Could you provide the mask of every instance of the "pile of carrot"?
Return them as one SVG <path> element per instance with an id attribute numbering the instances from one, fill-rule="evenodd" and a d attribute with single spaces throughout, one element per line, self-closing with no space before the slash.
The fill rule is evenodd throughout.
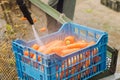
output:
<path id="1" fill-rule="evenodd" d="M 63 39 L 65 40 L 56 40 L 49 42 L 43 46 L 39 46 L 38 44 L 34 44 L 30 47 L 33 49 L 44 54 L 48 54 L 47 55 L 55 53 L 56 54 L 62 57 L 67 55 L 73 52 L 84 48 L 88 46 L 94 45 L 95 43 L 94 41 L 88 42 L 84 40 L 82 40 L 76 41 L 75 37 L 73 36 L 68 36 Z M 36 55 L 32 53 L 28 53 L 28 51 L 24 51 L 24 55 L 26 56 L 30 56 L 32 58 L 36 60 Z M 85 67 L 88 67 L 90 64 L 90 59 L 89 59 L 85 61 Z M 93 58 L 94 62 L 96 63 L 101 59 L 97 56 Z M 86 54 L 85 58 L 88 58 L 90 55 L 90 51 L 88 51 L 84 54 Z M 94 49 L 96 50 L 92 50 L 94 51 L 92 52 L 94 56 L 97 52 L 97 49 Z M 73 67 L 72 70 L 72 72 L 70 73 L 74 74 L 74 72 L 76 68 L 77 67 Z M 75 64 L 77 60 L 76 61 L 76 56 L 72 62 L 72 64 Z M 87 71 L 86 69 L 86 74 L 87 76 L 90 72 L 89 68 Z M 93 68 L 93 72 L 96 72 L 96 68 L 97 69 L 95 65 Z M 38 61 L 41 61 L 41 58 L 38 54 Z M 83 67 L 83 65 L 81 62 L 79 65 L 79 67 L 80 69 L 82 65 Z M 64 71 L 63 73 L 62 71 L 60 76 L 62 79 L 63 75 Z M 82 54 L 80 56 L 80 60 L 81 60 L 83 59 Z M 68 65 L 69 67 L 70 63 L 68 60 Z M 68 75 L 68 73 L 66 70 L 66 75 Z"/>
<path id="2" fill-rule="evenodd" d="M 64 56 L 69 54 L 73 52 L 81 49 L 94 44 L 96 43 L 92 41 L 93 42 L 88 42 L 84 40 L 82 40 L 76 41 L 74 36 L 67 36 L 67 38 L 66 36 L 64 40 L 55 40 L 48 43 L 43 46 L 39 46 L 38 44 L 34 44 L 30 47 L 38 51 L 39 52 L 41 52 L 45 54 L 50 54 L 55 53 L 60 56 Z M 28 52 L 24 52 L 26 56 L 27 54 L 28 56 Z M 31 52 L 31 57 L 33 57 L 32 53 Z"/>

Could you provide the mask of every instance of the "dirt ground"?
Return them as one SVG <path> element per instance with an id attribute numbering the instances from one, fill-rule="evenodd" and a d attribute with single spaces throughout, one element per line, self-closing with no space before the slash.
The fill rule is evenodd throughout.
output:
<path id="1" fill-rule="evenodd" d="M 113 11 L 113 10 L 105 6 L 100 3 L 100 0 L 77 0 L 76 5 L 75 15 L 74 18 L 74 22 L 78 23 L 82 25 L 84 25 L 98 29 L 103 30 L 107 32 L 109 36 L 108 36 L 109 38 L 108 45 L 117 49 L 120 50 L 120 12 Z M 119 56 L 118 61 L 117 68 L 116 72 L 120 72 L 120 53 L 119 51 Z"/>

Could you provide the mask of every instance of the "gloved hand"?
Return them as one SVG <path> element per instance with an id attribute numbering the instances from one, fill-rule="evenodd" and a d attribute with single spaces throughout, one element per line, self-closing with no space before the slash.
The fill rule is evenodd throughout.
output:
<path id="1" fill-rule="evenodd" d="M 26 17 L 30 24 L 33 25 L 34 23 L 32 19 L 31 14 L 28 10 L 25 4 L 24 0 L 16 0 L 17 4 L 18 4 L 20 9 L 22 12 L 24 16 L 25 17 Z"/>

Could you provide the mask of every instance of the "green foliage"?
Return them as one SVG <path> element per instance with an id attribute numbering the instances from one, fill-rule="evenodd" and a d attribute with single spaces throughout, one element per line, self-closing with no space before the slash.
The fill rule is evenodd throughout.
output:
<path id="1" fill-rule="evenodd" d="M 6 31 L 11 33 L 12 35 L 14 32 L 12 26 L 8 24 L 6 24 Z"/>

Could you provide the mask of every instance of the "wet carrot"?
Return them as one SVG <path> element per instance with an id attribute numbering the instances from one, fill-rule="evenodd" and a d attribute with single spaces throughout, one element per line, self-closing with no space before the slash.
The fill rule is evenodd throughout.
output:
<path id="1" fill-rule="evenodd" d="M 65 44 L 67 45 L 71 44 L 75 42 L 75 37 L 73 36 L 67 36 L 64 40 Z"/>
<path id="2" fill-rule="evenodd" d="M 39 47 L 41 47 L 37 44 L 32 45 L 32 48 L 36 50 L 38 50 Z"/>
<path id="3" fill-rule="evenodd" d="M 60 55 L 63 56 L 64 56 L 75 51 L 79 50 L 79 48 L 74 48 L 72 49 L 68 49 L 62 50 Z"/>
<path id="4" fill-rule="evenodd" d="M 88 43 L 88 46 L 94 45 L 95 43 L 96 42 L 92 41 Z"/>
<path id="5" fill-rule="evenodd" d="M 88 44 L 87 43 L 77 42 L 72 44 L 67 45 L 67 48 L 71 49 L 74 48 L 83 48 L 87 46 Z"/>
<path id="6" fill-rule="evenodd" d="M 53 47 L 52 50 L 53 52 L 59 55 L 60 54 L 62 50 L 67 49 L 67 47 L 65 46 L 56 46 L 58 47 Z"/>
<path id="7" fill-rule="evenodd" d="M 63 45 L 63 41 L 59 40 L 58 40 L 53 43 L 55 44 L 52 44 L 49 46 L 48 47 L 44 52 L 46 54 L 48 54 L 53 53 L 53 49 L 58 46 L 62 46 Z M 47 45 L 46 44 L 46 46 L 47 46 Z M 56 51 L 57 51 L 57 50 L 56 49 Z"/>
<path id="8" fill-rule="evenodd" d="M 46 48 L 58 45 L 58 43 L 64 44 L 63 43 L 63 41 L 61 40 L 55 40 L 53 41 L 52 41 L 48 43 L 44 46 L 48 47 Z"/>
<path id="9" fill-rule="evenodd" d="M 39 52 L 43 52 L 46 48 L 45 46 L 40 46 L 42 47 L 39 47 L 37 51 Z"/>
<path id="10" fill-rule="evenodd" d="M 49 48 L 44 51 L 42 52 L 45 54 L 49 54 L 53 53 L 51 48 Z"/>

